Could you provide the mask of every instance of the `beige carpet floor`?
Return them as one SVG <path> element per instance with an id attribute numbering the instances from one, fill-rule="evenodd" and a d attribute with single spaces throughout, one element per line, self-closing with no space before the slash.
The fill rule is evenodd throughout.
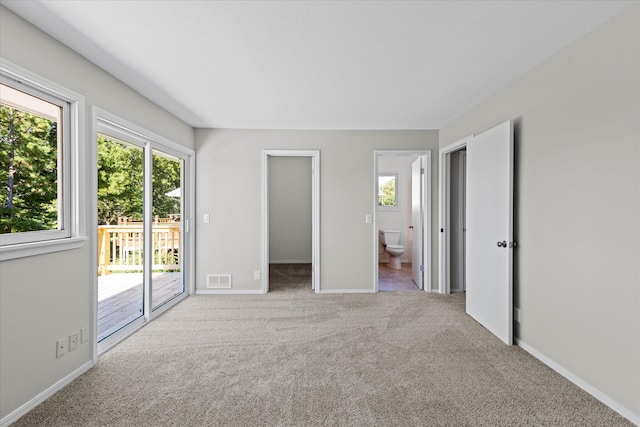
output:
<path id="1" fill-rule="evenodd" d="M 100 358 L 98 365 L 18 421 L 15 426 L 591 426 L 628 426 L 632 424 L 517 347 L 507 347 L 464 313 L 464 294 L 447 296 L 413 292 L 389 292 L 374 294 L 314 294 L 305 275 L 283 266 L 271 275 L 271 293 L 264 295 L 191 296 Z"/>

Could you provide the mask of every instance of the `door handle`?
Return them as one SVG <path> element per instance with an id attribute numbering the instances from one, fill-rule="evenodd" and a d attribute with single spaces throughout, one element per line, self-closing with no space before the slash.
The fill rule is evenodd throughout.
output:
<path id="1" fill-rule="evenodd" d="M 409 229 L 413 229 L 414 228 L 411 224 L 411 226 L 409 226 Z"/>
<path id="2" fill-rule="evenodd" d="M 517 246 L 517 242 L 510 242 L 508 245 L 506 241 L 498 241 L 497 244 L 498 247 L 508 248 L 506 247 L 512 248 L 516 248 Z"/>
<path id="3" fill-rule="evenodd" d="M 505 241 L 501 241 L 497 242 L 497 244 L 498 247 L 502 247 L 506 248 L 507 246 L 507 242 Z"/>

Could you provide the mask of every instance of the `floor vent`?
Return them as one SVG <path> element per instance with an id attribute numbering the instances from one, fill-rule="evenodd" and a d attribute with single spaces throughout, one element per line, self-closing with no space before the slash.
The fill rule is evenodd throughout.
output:
<path id="1" fill-rule="evenodd" d="M 211 274 L 207 276 L 207 282 L 206 287 L 209 289 L 231 289 L 231 274 Z"/>

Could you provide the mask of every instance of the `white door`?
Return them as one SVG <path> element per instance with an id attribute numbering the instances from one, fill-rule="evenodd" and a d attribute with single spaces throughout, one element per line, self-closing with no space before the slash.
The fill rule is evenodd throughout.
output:
<path id="1" fill-rule="evenodd" d="M 466 304 L 467 313 L 508 345 L 512 344 L 513 305 L 512 300 L 513 226 L 513 128 L 510 120 L 473 138 L 467 145 L 467 170 L 466 207 L 467 211 L 466 256 L 466 283 L 467 287 Z"/>
<path id="2" fill-rule="evenodd" d="M 412 186 L 411 184 L 412 199 L 412 277 L 419 289 L 423 289 L 424 274 L 423 269 L 423 244 L 422 231 L 423 225 L 422 220 L 423 204 L 422 196 L 424 183 L 423 182 L 423 171 L 421 158 L 419 158 L 412 163 Z"/>

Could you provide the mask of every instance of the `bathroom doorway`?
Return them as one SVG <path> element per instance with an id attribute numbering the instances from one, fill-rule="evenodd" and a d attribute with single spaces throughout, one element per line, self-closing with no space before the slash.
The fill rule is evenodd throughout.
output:
<path id="1" fill-rule="evenodd" d="M 431 238 L 431 207 L 430 203 L 431 185 L 430 150 L 375 150 L 375 157 L 375 258 L 375 291 L 430 291 L 431 275 Z"/>
<path id="2" fill-rule="evenodd" d="M 261 277 L 264 292 L 283 290 L 320 291 L 319 278 L 319 151 L 299 150 L 264 150 L 263 155 L 263 253 Z"/>

